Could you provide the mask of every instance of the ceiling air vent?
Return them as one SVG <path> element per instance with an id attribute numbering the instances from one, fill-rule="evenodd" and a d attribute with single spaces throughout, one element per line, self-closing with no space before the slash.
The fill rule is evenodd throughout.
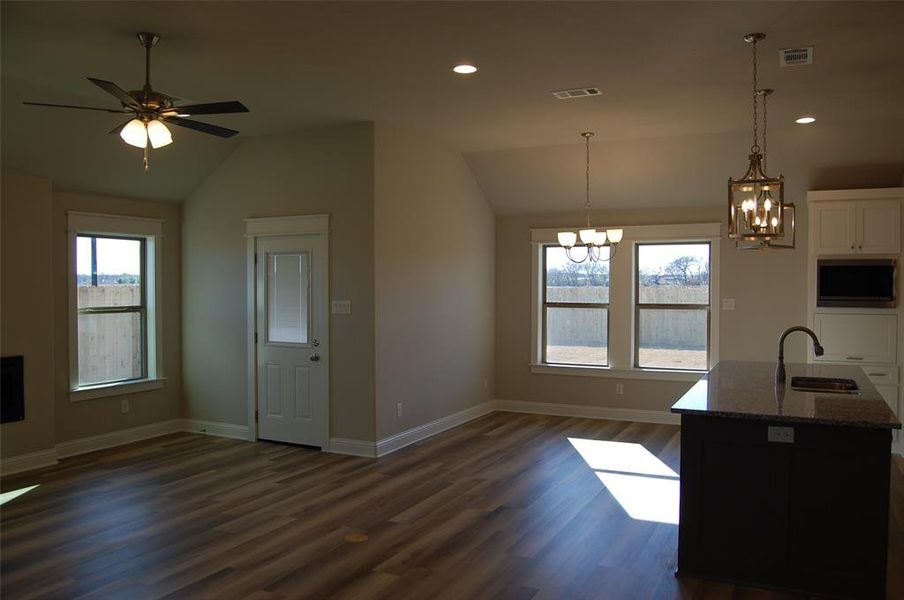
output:
<path id="1" fill-rule="evenodd" d="M 561 100 L 568 99 L 601 95 L 600 89 L 596 87 L 587 87 L 585 88 L 578 88 L 563 90 L 556 90 L 551 92 L 556 98 Z"/>
<path id="2" fill-rule="evenodd" d="M 813 60 L 813 47 L 800 47 L 794 48 L 783 49 L 779 51 L 780 66 L 783 67 L 812 64 Z"/>

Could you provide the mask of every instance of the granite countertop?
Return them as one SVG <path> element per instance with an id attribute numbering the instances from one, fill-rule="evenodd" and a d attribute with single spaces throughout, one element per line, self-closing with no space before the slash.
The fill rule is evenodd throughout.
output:
<path id="1" fill-rule="evenodd" d="M 860 366 L 786 363 L 787 376 L 784 388 L 776 389 L 774 384 L 775 362 L 721 361 L 674 404 L 671 410 L 675 413 L 785 422 L 811 423 L 874 428 L 901 429 L 901 424 Z M 819 393 L 791 390 L 790 383 L 793 376 L 828 377 L 854 379 L 861 389 L 855 394 Z"/>

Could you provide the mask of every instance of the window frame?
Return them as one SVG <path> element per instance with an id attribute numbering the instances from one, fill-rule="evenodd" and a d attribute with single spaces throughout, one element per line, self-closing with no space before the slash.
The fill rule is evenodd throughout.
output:
<path id="1" fill-rule="evenodd" d="M 162 307 L 162 262 L 163 220 L 143 217 L 131 217 L 74 211 L 67 211 L 69 304 L 69 401 L 78 401 L 162 388 L 164 383 L 162 345 L 163 322 Z M 134 239 L 143 241 L 141 255 L 143 276 L 141 283 L 142 306 L 114 307 L 101 307 L 85 310 L 78 307 L 77 242 L 79 237 Z M 101 383 L 81 385 L 79 381 L 78 356 L 78 318 L 80 314 L 93 313 L 134 313 L 137 309 L 143 310 L 142 327 L 142 377 Z"/>
<path id="2" fill-rule="evenodd" d="M 547 249 L 553 247 L 562 247 L 557 243 L 552 244 L 543 244 L 541 249 L 543 266 L 542 267 L 542 279 L 541 283 L 543 296 L 542 303 L 542 329 L 541 360 L 543 364 L 567 367 L 571 366 L 597 368 L 607 368 L 609 364 L 609 336 L 611 324 L 610 303 L 549 302 L 547 296 L 547 288 L 546 277 L 548 272 L 547 267 Z M 602 365 L 591 363 L 550 363 L 547 359 L 548 344 L 547 340 L 548 322 L 548 308 L 602 309 L 606 309 L 606 364 Z M 611 272 L 610 274 L 610 287 L 611 285 Z"/>
<path id="3" fill-rule="evenodd" d="M 97 286 L 97 238 L 135 241 L 139 242 L 140 284 L 139 305 L 96 307 L 76 307 L 78 316 L 86 314 L 131 314 L 136 313 L 140 314 L 141 360 L 140 376 L 136 377 L 91 383 L 82 385 L 80 381 L 78 387 L 82 388 L 120 384 L 147 379 L 148 373 L 148 360 L 147 285 L 147 270 L 148 264 L 146 256 L 147 246 L 147 239 L 142 237 L 108 234 L 86 233 L 76 233 L 76 242 L 81 238 L 87 238 L 92 240 L 92 286 Z"/>
<path id="4" fill-rule="evenodd" d="M 711 350 L 712 324 L 712 303 L 713 293 L 712 278 L 713 244 L 710 240 L 692 241 L 644 241 L 633 242 L 634 258 L 633 262 L 634 288 L 634 299 L 632 303 L 634 309 L 633 344 L 633 368 L 640 369 L 654 369 L 662 371 L 693 372 L 705 373 L 710 367 L 711 361 L 710 354 Z M 708 246 L 709 278 L 707 284 L 708 304 L 672 303 L 641 303 L 640 298 L 640 250 L 641 246 L 666 245 L 679 245 L 704 244 Z M 683 369 L 655 366 L 641 366 L 640 361 L 640 315 L 643 308 L 657 310 L 704 310 L 706 314 L 706 369 Z"/>
<path id="5" fill-rule="evenodd" d="M 530 229 L 531 267 L 531 305 L 529 369 L 531 373 L 552 375 L 694 382 L 700 379 L 702 371 L 635 367 L 634 359 L 636 342 L 634 331 L 636 318 L 634 281 L 636 244 L 651 242 L 675 243 L 684 242 L 710 242 L 710 314 L 708 336 L 708 370 L 719 361 L 720 288 L 719 283 L 721 224 L 717 222 L 705 223 L 631 226 L 605 225 L 624 229 L 624 236 L 615 255 L 610 262 L 608 338 L 608 367 L 546 363 L 543 351 L 545 324 L 543 315 L 545 286 L 543 246 L 557 245 L 557 233 L 561 228 Z"/>

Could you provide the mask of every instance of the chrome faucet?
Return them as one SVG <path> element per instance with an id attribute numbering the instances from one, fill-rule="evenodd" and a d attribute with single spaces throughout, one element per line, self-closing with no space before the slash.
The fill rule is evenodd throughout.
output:
<path id="1" fill-rule="evenodd" d="M 816 335 L 811 329 L 801 326 L 795 326 L 787 329 L 780 335 L 779 342 L 778 359 L 775 376 L 775 380 L 776 386 L 783 386 L 785 382 L 786 376 L 784 361 L 784 342 L 786 337 L 791 333 L 795 331 L 801 331 L 807 333 L 811 338 L 813 342 L 815 356 L 822 356 L 824 353 L 824 349 L 821 345 Z"/>

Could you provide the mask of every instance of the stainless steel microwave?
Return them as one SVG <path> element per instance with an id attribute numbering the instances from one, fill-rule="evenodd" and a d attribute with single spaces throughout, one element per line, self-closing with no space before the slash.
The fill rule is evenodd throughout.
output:
<path id="1" fill-rule="evenodd" d="M 896 306 L 896 260 L 892 258 L 886 259 L 818 259 L 817 264 L 817 307 L 843 307 L 892 308 Z"/>

